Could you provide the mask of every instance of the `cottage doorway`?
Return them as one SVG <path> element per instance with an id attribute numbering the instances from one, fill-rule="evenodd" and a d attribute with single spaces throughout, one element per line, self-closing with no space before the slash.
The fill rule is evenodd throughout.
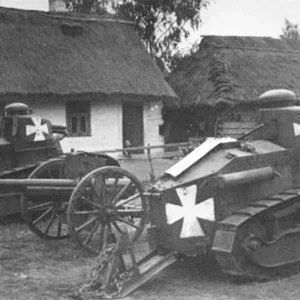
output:
<path id="1" fill-rule="evenodd" d="M 143 114 L 143 103 L 137 102 L 123 102 L 123 147 L 125 148 L 131 145 L 132 147 L 143 146 L 144 144 L 144 137 Z M 145 151 L 135 151 L 131 153 L 142 153 Z"/>

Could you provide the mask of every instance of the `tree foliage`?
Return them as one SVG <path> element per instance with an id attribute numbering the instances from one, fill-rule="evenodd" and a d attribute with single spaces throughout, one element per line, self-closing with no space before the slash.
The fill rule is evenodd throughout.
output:
<path id="1" fill-rule="evenodd" d="M 169 69 L 176 60 L 172 60 L 173 55 L 178 49 L 179 43 L 187 38 L 192 30 L 198 29 L 201 22 L 200 11 L 208 5 L 210 0 L 119 0 L 66 0 L 67 7 L 72 11 L 83 13 L 96 13 L 100 14 L 107 11 L 117 15 L 118 17 L 127 19 L 134 22 L 136 31 L 141 38 L 149 52 L 161 65 L 162 61 Z"/>
<path id="2" fill-rule="evenodd" d="M 300 39 L 299 28 L 298 29 L 298 24 L 294 24 L 289 21 L 290 20 L 285 19 L 285 25 L 283 29 L 283 33 L 280 37 L 283 39 L 287 39 L 298 40 Z"/>

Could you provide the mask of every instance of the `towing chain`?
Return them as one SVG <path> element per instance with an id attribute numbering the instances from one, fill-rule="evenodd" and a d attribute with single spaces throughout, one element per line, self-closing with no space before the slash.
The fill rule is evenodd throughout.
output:
<path id="1" fill-rule="evenodd" d="M 94 297 L 98 299 L 111 299 L 119 295 L 123 288 L 125 283 L 131 280 L 137 273 L 134 268 L 128 271 L 121 268 L 121 254 L 118 243 L 111 243 L 106 245 L 103 251 L 99 255 L 96 260 L 95 264 L 92 269 L 89 276 L 88 282 L 84 284 L 80 287 L 79 292 L 80 296 L 90 299 Z M 108 274 L 111 269 L 111 275 Z"/>

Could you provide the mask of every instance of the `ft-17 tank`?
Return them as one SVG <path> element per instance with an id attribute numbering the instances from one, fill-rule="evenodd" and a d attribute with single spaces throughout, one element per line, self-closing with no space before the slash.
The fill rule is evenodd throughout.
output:
<path id="1" fill-rule="evenodd" d="M 238 140 L 227 138 L 216 139 L 209 138 L 189 155 L 165 172 L 153 188 L 161 195 L 149 198 L 151 226 L 149 232 L 158 247 L 190 255 L 212 251 L 223 272 L 234 275 L 265 279 L 287 272 L 290 266 L 293 270 L 300 262 L 300 146 L 300 106 L 295 106 L 262 109 L 259 111 L 256 130 L 252 133 L 253 140 L 243 141 L 243 136 Z M 273 91 L 261 96 L 262 101 L 268 97 L 278 97 L 278 91 Z M 283 96 L 287 97 L 291 95 L 287 91 Z"/>
<path id="2" fill-rule="evenodd" d="M 194 256 L 209 253 L 213 254 L 223 273 L 257 279 L 268 279 L 298 271 L 300 264 L 300 106 L 289 106 L 287 107 L 267 108 L 259 111 L 256 128 L 239 139 L 227 138 L 209 138 L 191 153 L 169 169 L 144 193 L 140 192 L 139 198 L 147 198 L 147 207 L 140 208 L 140 218 L 148 220 L 148 236 L 153 252 L 139 262 L 135 261 L 132 243 L 126 241 L 126 234 L 122 234 L 113 251 L 109 251 L 105 247 L 100 254 L 97 268 L 102 270 L 104 280 L 97 284 L 105 291 L 114 292 L 120 296 L 125 296 L 158 272 L 175 261 L 178 255 Z M 117 215 L 121 204 L 111 203 L 109 209 L 104 206 L 99 210 L 99 219 L 110 228 L 116 227 Z M 291 92 L 273 91 L 264 95 L 261 99 L 276 97 L 291 97 Z M 125 252 L 130 253 L 133 266 L 126 270 L 120 258 Z M 132 198 L 122 199 L 122 203 L 130 204 Z M 136 208 L 134 218 L 138 217 Z M 137 228 L 137 223 L 131 225 Z M 242 139 L 247 136 L 247 140 Z"/>
<path id="3" fill-rule="evenodd" d="M 26 178 L 38 165 L 51 158 L 58 157 L 62 152 L 57 141 L 53 138 L 53 128 L 49 121 L 38 116 L 31 114 L 31 111 L 27 105 L 23 103 L 13 103 L 5 106 L 0 119 L 0 178 Z M 20 212 L 20 194 L 12 190 L 6 189 L 0 193 L 0 216 L 2 217 Z M 63 128 L 58 128 L 62 130 Z"/>

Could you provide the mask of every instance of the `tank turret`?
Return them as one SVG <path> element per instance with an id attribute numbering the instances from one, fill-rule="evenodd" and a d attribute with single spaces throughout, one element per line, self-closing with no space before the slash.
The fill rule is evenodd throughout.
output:
<path id="1" fill-rule="evenodd" d="M 13 103 L 6 105 L 4 109 L 4 116 L 24 115 L 28 115 L 32 113 L 31 112 L 28 106 L 29 105 L 27 105 L 23 103 Z"/>
<path id="2" fill-rule="evenodd" d="M 0 134 L 1 159 L 0 164 L 0 171 L 10 172 L 9 171 L 17 168 L 35 164 L 46 160 L 50 158 L 58 156 L 61 152 L 60 148 L 53 135 L 51 123 L 45 119 L 33 114 L 30 108 L 25 103 L 13 103 L 5 106 L 1 119 Z"/>

